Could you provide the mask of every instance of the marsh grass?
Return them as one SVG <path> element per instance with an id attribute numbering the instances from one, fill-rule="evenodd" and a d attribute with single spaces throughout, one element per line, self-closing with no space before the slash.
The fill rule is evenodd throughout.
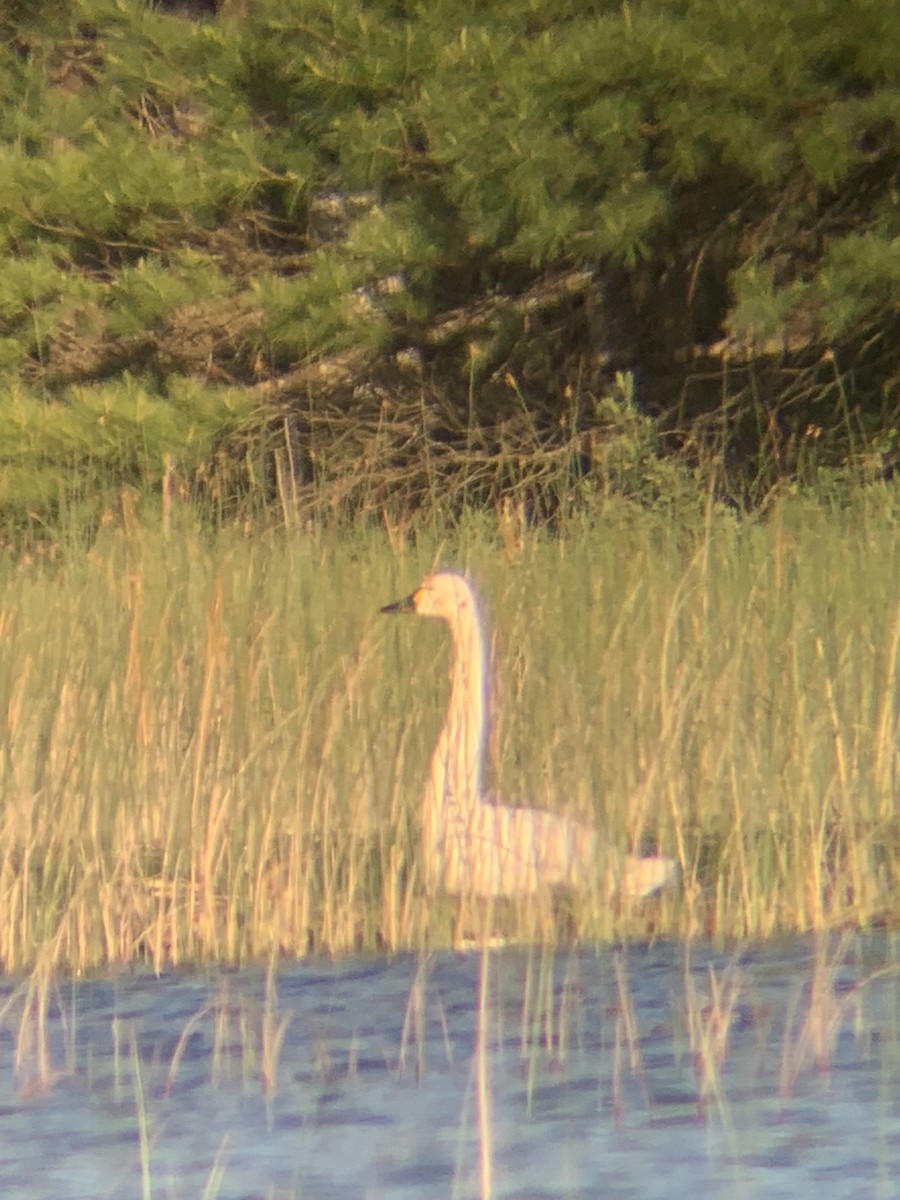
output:
<path id="1" fill-rule="evenodd" d="M 722 1075 L 743 982 L 740 970 L 734 961 L 729 962 L 724 970 L 717 972 L 711 964 L 702 988 L 697 985 L 690 971 L 690 959 L 686 956 L 684 978 L 685 1009 L 689 1042 L 697 1083 L 698 1115 L 705 1118 L 710 1100 L 724 1119 L 727 1129 L 727 1105 L 722 1085 Z"/>
<path id="2" fill-rule="evenodd" d="M 843 969 L 853 953 L 853 937 L 845 932 L 832 940 L 822 937 L 816 938 L 808 980 L 803 987 L 796 991 L 784 1028 L 779 1086 L 780 1097 L 785 1103 L 791 1099 L 803 1074 L 811 1069 L 828 1081 L 836 1061 L 839 1038 L 847 1029 L 851 1031 L 863 1054 L 873 1050 L 867 1044 L 872 1040 L 871 1025 L 867 1016 L 867 995 L 871 988 L 887 979 L 896 980 L 900 971 L 896 960 L 849 983 L 843 977 Z"/>
<path id="3" fill-rule="evenodd" d="M 0 561 L 0 906 L 0 959 L 7 970 L 93 967 L 142 959 L 157 969 L 184 962 L 266 960 L 274 955 L 447 945 L 460 930 L 547 941 L 661 934 L 751 936 L 895 920 L 894 863 L 900 832 L 896 819 L 900 606 L 896 495 L 882 485 L 831 511 L 797 495 L 774 502 L 764 518 L 741 521 L 725 510 L 655 511 L 612 502 L 551 535 L 476 514 L 445 535 L 223 529 L 213 535 L 177 508 L 165 524 L 136 515 L 104 524 L 88 550 L 73 543 L 42 559 Z M 377 607 L 407 592 L 438 563 L 470 571 L 481 591 L 491 632 L 494 696 L 488 782 L 507 799 L 558 808 L 600 823 L 614 846 L 678 856 L 683 886 L 639 907 L 619 908 L 603 892 L 493 907 L 488 931 L 483 910 L 422 893 L 418 860 L 418 807 L 429 754 L 446 705 L 447 638 L 438 624 L 380 618 Z"/>

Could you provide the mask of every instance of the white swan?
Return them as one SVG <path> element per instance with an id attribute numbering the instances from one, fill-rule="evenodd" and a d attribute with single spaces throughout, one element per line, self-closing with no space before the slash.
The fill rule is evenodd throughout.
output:
<path id="1" fill-rule="evenodd" d="M 645 897 L 668 884 L 676 874 L 677 861 L 663 857 L 622 856 L 605 847 L 595 827 L 546 810 L 494 804 L 484 799 L 481 776 L 484 750 L 486 688 L 484 644 L 476 597 L 466 579 L 455 573 L 443 572 L 429 575 L 409 597 L 380 609 L 382 613 L 410 613 L 443 619 L 449 625 L 454 647 L 448 715 L 432 756 L 424 800 L 423 857 L 428 891 L 441 886 L 449 892 L 484 897 L 511 897 L 560 886 L 586 890 L 598 887 L 633 898 Z"/>

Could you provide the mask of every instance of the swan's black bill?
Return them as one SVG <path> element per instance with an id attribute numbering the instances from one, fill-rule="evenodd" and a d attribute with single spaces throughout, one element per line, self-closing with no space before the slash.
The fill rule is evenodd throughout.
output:
<path id="1" fill-rule="evenodd" d="M 378 611 L 382 614 L 415 613 L 415 592 L 406 597 L 406 598 L 385 606 Z"/>

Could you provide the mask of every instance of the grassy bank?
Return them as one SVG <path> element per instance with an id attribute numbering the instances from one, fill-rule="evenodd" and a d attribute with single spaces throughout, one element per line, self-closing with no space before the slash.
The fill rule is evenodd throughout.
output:
<path id="1" fill-rule="evenodd" d="M 490 627 L 496 687 L 489 778 L 506 797 L 569 810 L 602 822 L 612 842 L 679 856 L 683 888 L 637 909 L 620 912 L 590 895 L 494 912 L 491 922 L 520 937 L 601 939 L 614 935 L 751 935 L 894 919 L 893 864 L 900 833 L 893 812 L 897 788 L 900 613 L 897 497 L 883 486 L 830 510 L 800 497 L 786 498 L 755 522 L 721 511 L 682 517 L 611 504 L 553 536 L 475 517 L 444 540 L 230 530 L 210 535 L 183 512 L 163 531 L 154 521 L 110 521 L 90 548 L 0 563 L 0 777 L 3 797 L 0 833 L 0 960 L 7 969 L 59 965 L 77 970 L 142 957 L 151 963 L 262 958 L 272 954 L 445 944 L 478 913 L 459 921 L 453 900 L 429 904 L 421 893 L 416 857 L 420 790 L 446 698 L 447 638 L 440 626 L 379 617 L 378 606 L 409 591 L 433 564 L 466 568 L 480 586 Z"/>

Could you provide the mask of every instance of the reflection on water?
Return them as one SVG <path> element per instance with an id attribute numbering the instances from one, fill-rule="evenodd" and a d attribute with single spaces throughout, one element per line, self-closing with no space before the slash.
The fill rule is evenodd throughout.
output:
<path id="1" fill-rule="evenodd" d="M 0 1197 L 21 1198 L 182 1197 L 427 1198 L 480 1194 L 476 1038 L 481 957 L 473 954 L 284 966 L 274 979 L 249 971 L 52 984 L 43 991 L 7 981 L 0 989 Z M 890 937 L 783 943 L 725 953 L 673 945 L 595 951 L 491 951 L 485 1019 L 493 1191 L 497 1197 L 824 1197 L 893 1197 L 900 1168 L 900 1001 L 896 946 Z"/>

